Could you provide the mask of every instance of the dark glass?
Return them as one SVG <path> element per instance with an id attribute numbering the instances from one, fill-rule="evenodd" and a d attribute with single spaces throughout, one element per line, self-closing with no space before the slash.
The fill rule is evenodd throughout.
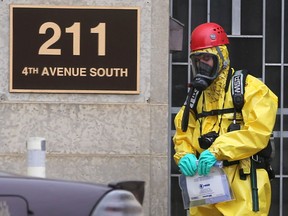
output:
<path id="1" fill-rule="evenodd" d="M 284 45 L 284 61 L 287 65 L 288 61 L 288 45 L 287 41 L 288 33 L 288 13 L 286 12 L 288 9 L 288 5 L 286 0 L 285 2 L 285 6 L 284 21 L 285 26 L 284 27 L 284 42 L 285 40 Z"/>
<path id="2" fill-rule="evenodd" d="M 273 179 L 275 180 L 271 181 L 271 189 L 272 191 L 271 204 L 269 216 L 274 216 L 279 215 L 279 179 Z"/>
<path id="3" fill-rule="evenodd" d="M 175 127 L 174 120 L 177 113 L 176 114 L 172 114 L 171 121 L 171 130 L 175 130 Z"/>
<path id="4" fill-rule="evenodd" d="M 262 32 L 263 26 L 263 0 L 241 0 L 241 34 L 244 35 L 261 35 L 264 33 Z"/>
<path id="5" fill-rule="evenodd" d="M 232 5 L 232 1 L 230 0 L 218 0 L 216 1 L 210 1 L 211 8 L 210 6 L 211 13 L 210 16 L 211 14 L 210 20 L 211 18 L 211 22 L 214 22 L 222 26 L 227 34 L 231 34 L 231 28 L 232 28 L 231 24 L 232 16 L 231 18 Z"/>
<path id="6" fill-rule="evenodd" d="M 182 200 L 182 196 L 178 181 L 178 177 L 171 177 L 171 216 L 186 216 L 186 212 L 184 209 L 183 203 Z"/>
<path id="7" fill-rule="evenodd" d="M 243 69 L 247 69 L 249 72 L 251 74 L 258 78 L 262 77 L 262 39 L 248 38 L 250 39 L 236 38 L 230 38 L 230 42 L 229 49 L 230 53 L 231 67 L 232 67 L 236 70 Z"/>
<path id="8" fill-rule="evenodd" d="M 172 66 L 172 107 L 181 107 L 184 103 L 187 94 L 188 80 L 188 71 L 187 73 L 188 67 L 186 66 Z"/>
<path id="9" fill-rule="evenodd" d="M 274 127 L 274 131 L 280 131 L 280 115 L 277 115 L 276 117 L 276 121 Z"/>
<path id="10" fill-rule="evenodd" d="M 207 1 L 199 0 L 193 0 L 191 4 L 191 29 L 192 31 L 199 25 L 207 22 Z"/>
<path id="11" fill-rule="evenodd" d="M 17 215 L 28 216 L 27 212 L 28 212 L 27 200 L 25 198 L 27 197 L 22 197 L 19 195 L 9 195 L 1 194 L 0 199 L 0 204 L 1 202 L 0 209 L 1 215 Z M 2 184 L 1 184 L 2 186 L 4 185 Z M 4 183 L 5 185 L 5 182 Z"/>
<path id="12" fill-rule="evenodd" d="M 282 161 L 283 165 L 283 173 L 284 175 L 288 175 L 288 157 L 286 156 L 288 152 L 288 138 L 284 138 L 283 141 L 283 156 L 284 154 L 283 159 L 283 163 Z"/>
<path id="13" fill-rule="evenodd" d="M 171 173 L 174 174 L 180 174 L 179 168 L 176 164 L 176 163 L 173 158 L 173 157 L 175 153 L 173 141 L 172 139 L 171 144 Z"/>
<path id="14" fill-rule="evenodd" d="M 284 94 L 283 92 L 284 96 L 283 94 L 284 98 L 284 103 L 283 101 L 284 108 L 288 108 L 288 94 L 287 90 L 288 80 L 288 69 L 286 66 L 284 69 Z"/>
<path id="15" fill-rule="evenodd" d="M 173 14 L 172 16 L 183 24 L 184 24 L 183 37 L 183 50 L 182 52 L 178 51 L 179 52 L 174 52 L 172 56 L 172 61 L 175 62 L 186 62 L 188 58 L 188 46 L 190 38 L 189 39 L 188 28 L 188 1 L 173 0 Z"/>
<path id="16" fill-rule="evenodd" d="M 281 1 L 279 0 L 275 0 L 271 1 L 266 1 L 266 27 L 265 25 L 266 31 L 266 39 L 265 43 L 266 47 L 266 62 L 269 63 L 280 63 L 281 57 Z"/>
<path id="17" fill-rule="evenodd" d="M 285 193 L 286 192 L 288 191 L 288 179 L 286 178 L 284 178 L 283 181 L 283 189 L 284 193 L 283 200 L 283 214 L 281 215 L 288 215 L 288 207 L 287 209 L 288 203 L 288 198 Z"/>
<path id="18" fill-rule="evenodd" d="M 283 131 L 288 131 L 288 124 L 284 124 L 287 122 L 288 122 L 288 115 L 284 115 L 283 118 L 283 123 L 284 121 L 283 127 Z"/>
<path id="19" fill-rule="evenodd" d="M 278 96 L 278 107 L 280 107 L 281 97 L 280 99 L 281 93 L 281 78 L 280 67 L 266 67 L 265 72 L 265 82 L 268 87 Z M 285 95 L 285 92 L 284 93 Z"/>
<path id="20" fill-rule="evenodd" d="M 276 137 L 274 139 L 274 146 L 275 154 L 271 164 L 276 175 L 279 175 L 280 173 L 280 165 L 279 167 L 280 161 L 280 139 Z"/>

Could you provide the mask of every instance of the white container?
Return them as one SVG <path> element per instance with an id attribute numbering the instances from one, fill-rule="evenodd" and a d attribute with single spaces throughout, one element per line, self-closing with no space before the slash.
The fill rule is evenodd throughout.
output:
<path id="1" fill-rule="evenodd" d="M 26 143 L 27 151 L 27 175 L 37 177 L 41 177 L 45 178 L 46 176 L 46 169 L 45 165 L 46 159 L 46 142 L 45 138 L 39 137 L 29 137 Z"/>

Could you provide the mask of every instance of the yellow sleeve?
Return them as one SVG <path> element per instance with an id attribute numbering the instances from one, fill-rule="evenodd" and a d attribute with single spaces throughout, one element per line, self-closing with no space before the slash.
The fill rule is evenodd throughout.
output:
<path id="1" fill-rule="evenodd" d="M 250 157 L 266 147 L 274 127 L 278 106 L 278 98 L 266 85 L 256 78 L 248 75 L 246 81 L 244 100 L 245 100 L 242 112 L 244 124 L 240 130 L 226 133 L 220 135 L 210 147 L 209 150 L 215 155 L 218 160 L 238 160 Z"/>
<path id="2" fill-rule="evenodd" d="M 195 126 L 195 119 L 192 113 L 190 111 L 189 116 L 188 128 L 186 132 L 182 132 L 181 126 L 182 118 L 184 110 L 184 105 L 177 114 L 174 120 L 174 121 L 176 132 L 173 138 L 175 152 L 176 152 L 174 155 L 174 159 L 176 163 L 177 164 L 182 157 L 188 153 L 192 153 L 194 154 L 197 152 L 193 149 L 192 142 L 192 136 Z"/>

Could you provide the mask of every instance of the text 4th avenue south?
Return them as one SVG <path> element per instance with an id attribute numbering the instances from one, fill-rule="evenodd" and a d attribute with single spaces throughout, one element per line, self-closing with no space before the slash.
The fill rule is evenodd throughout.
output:
<path id="1" fill-rule="evenodd" d="M 86 76 L 95 77 L 128 77 L 128 68 L 97 68 L 91 67 L 93 68 L 79 67 L 45 67 L 41 68 L 37 67 L 24 67 L 22 71 L 22 74 L 26 76 L 31 75 L 49 76 L 60 77 L 88 77 Z"/>

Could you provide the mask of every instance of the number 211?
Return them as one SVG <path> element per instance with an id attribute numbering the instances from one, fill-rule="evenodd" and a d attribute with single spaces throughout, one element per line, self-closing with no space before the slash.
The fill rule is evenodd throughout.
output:
<path id="1" fill-rule="evenodd" d="M 53 35 L 48 40 L 43 43 L 39 49 L 38 54 L 41 55 L 61 55 L 61 49 L 51 48 L 51 46 L 59 40 L 61 36 L 61 28 L 56 23 L 52 22 L 46 22 L 41 25 L 39 29 L 39 34 L 46 34 L 47 29 L 52 29 L 53 31 Z M 101 56 L 105 56 L 106 54 L 106 23 L 99 23 L 97 26 L 90 29 L 90 33 L 94 33 L 98 34 L 98 55 Z M 72 26 L 65 28 L 65 32 L 73 34 L 73 55 L 80 55 L 80 22 L 75 22 Z"/>

